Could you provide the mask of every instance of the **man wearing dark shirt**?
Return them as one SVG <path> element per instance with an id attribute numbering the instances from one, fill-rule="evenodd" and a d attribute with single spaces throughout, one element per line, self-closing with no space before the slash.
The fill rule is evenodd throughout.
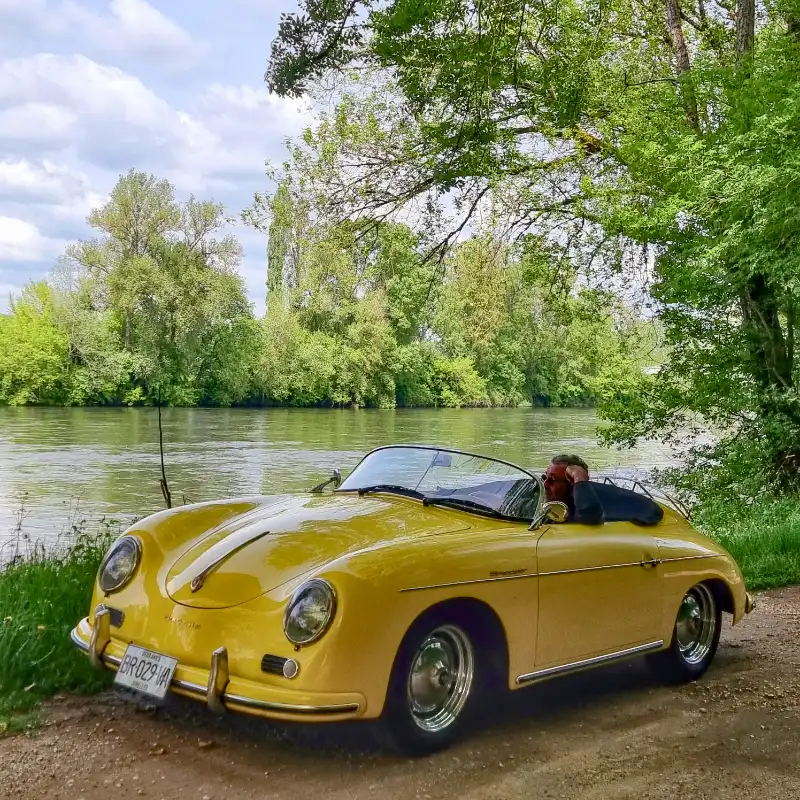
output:
<path id="1" fill-rule="evenodd" d="M 544 477 L 545 492 L 547 501 L 559 501 L 565 503 L 569 511 L 567 522 L 583 524 L 601 524 L 604 520 L 603 508 L 589 479 L 588 466 L 585 461 L 575 455 L 560 455 L 553 458 Z"/>

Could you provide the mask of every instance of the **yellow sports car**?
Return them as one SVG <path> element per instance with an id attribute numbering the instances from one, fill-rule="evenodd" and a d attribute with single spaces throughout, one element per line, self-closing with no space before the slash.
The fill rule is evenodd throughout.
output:
<path id="1" fill-rule="evenodd" d="M 358 719 L 376 720 L 402 751 L 418 755 L 446 746 L 469 725 L 492 692 L 518 689 L 551 677 L 642 655 L 668 680 L 695 680 L 707 669 L 717 650 L 723 611 L 732 615 L 734 625 L 754 607 L 736 563 L 723 548 L 695 530 L 670 504 L 658 504 L 658 524 L 637 524 L 638 508 L 654 499 L 613 487 L 602 525 L 570 523 L 566 504 L 546 502 L 540 475 L 497 459 L 437 447 L 400 445 L 373 449 L 342 483 L 339 474 L 306 494 L 250 497 L 189 505 L 154 514 L 134 524 L 112 545 L 98 572 L 89 616 L 78 623 L 70 636 L 98 668 L 117 670 L 115 682 L 157 700 L 170 691 L 206 702 L 210 709 L 313 722 Z"/>

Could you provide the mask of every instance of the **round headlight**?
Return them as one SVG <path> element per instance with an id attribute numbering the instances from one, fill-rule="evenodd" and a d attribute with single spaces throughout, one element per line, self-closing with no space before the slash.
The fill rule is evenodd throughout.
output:
<path id="1" fill-rule="evenodd" d="M 327 630 L 334 616 L 336 608 L 336 597 L 332 586 L 325 580 L 315 579 L 306 583 L 295 592 L 286 609 L 284 620 L 284 631 L 288 640 L 296 645 L 308 644 L 320 638 Z"/>
<path id="2" fill-rule="evenodd" d="M 128 535 L 124 535 L 114 543 L 102 562 L 99 573 L 99 580 L 100 588 L 106 593 L 111 593 L 120 590 L 131 580 L 139 564 L 141 556 L 141 544 L 138 538 Z"/>

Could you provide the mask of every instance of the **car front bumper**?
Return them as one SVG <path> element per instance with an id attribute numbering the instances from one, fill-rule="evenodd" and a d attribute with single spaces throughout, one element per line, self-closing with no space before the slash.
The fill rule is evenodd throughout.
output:
<path id="1" fill-rule="evenodd" d="M 207 670 L 179 663 L 170 686 L 170 691 L 205 703 L 214 712 L 232 711 L 284 720 L 301 720 L 309 722 L 333 721 L 356 718 L 363 715 L 366 709 L 365 696 L 356 693 L 340 694 L 310 693 L 272 686 L 238 678 L 228 674 L 227 653 L 224 646 L 213 653 Z M 79 649 L 86 653 L 95 667 L 117 671 L 121 663 L 128 643 L 112 637 L 107 614 L 97 614 L 94 628 L 86 617 L 72 630 L 70 638 Z"/>

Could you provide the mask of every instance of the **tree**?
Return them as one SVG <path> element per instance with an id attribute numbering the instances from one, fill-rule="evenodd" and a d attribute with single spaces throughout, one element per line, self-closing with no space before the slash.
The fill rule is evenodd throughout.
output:
<path id="1" fill-rule="evenodd" d="M 161 401 L 189 406 L 201 401 L 228 405 L 244 398 L 249 391 L 254 365 L 247 355 L 255 350 L 258 336 L 243 281 L 236 271 L 243 251 L 236 238 L 221 233 L 227 223 L 222 206 L 211 201 L 200 201 L 192 197 L 182 205 L 175 201 L 173 187 L 167 182 L 132 170 L 120 178 L 106 205 L 92 212 L 87 221 L 101 233 L 100 238 L 70 246 L 60 272 L 70 286 L 62 306 L 62 318 L 70 330 L 72 352 L 78 365 L 94 365 L 96 374 L 99 353 L 90 354 L 89 347 L 111 336 L 115 326 L 120 332 L 124 358 L 118 356 L 115 363 L 125 367 L 136 386 L 125 394 L 126 402 Z M 242 348 L 237 358 L 231 362 L 231 354 Z"/>
<path id="2" fill-rule="evenodd" d="M 0 402 L 14 405 L 64 403 L 67 399 L 68 339 L 55 323 L 53 291 L 45 282 L 31 283 L 24 288 L 19 299 L 11 302 L 11 313 L 7 316 L 0 316 Z"/>
<path id="3" fill-rule="evenodd" d="M 655 5 L 626 0 L 609 2 L 477 3 L 470 0 L 391 0 L 382 4 L 305 0 L 302 15 L 284 15 L 266 77 L 274 90 L 287 95 L 308 89 L 330 70 L 342 71 L 352 65 L 391 87 L 396 97 L 366 96 L 359 87 L 300 146 L 304 160 L 313 167 L 318 193 L 330 187 L 331 215 L 368 223 L 404 209 L 415 197 L 433 203 L 447 193 L 459 214 L 438 244 L 441 253 L 490 200 L 501 212 L 509 238 L 535 233 L 561 249 L 570 262 L 596 275 L 599 267 L 625 276 L 639 253 L 670 349 L 667 365 L 652 379 L 641 378 L 607 408 L 613 440 L 630 442 L 659 430 L 668 435 L 697 416 L 727 432 L 716 449 L 700 454 L 709 466 L 721 458 L 747 459 L 762 482 L 800 482 L 800 416 L 794 348 L 798 294 L 794 187 L 798 176 L 800 104 L 800 6 L 795 0 L 762 9 L 757 17 L 753 0 L 663 0 Z M 344 144 L 337 154 L 320 147 L 333 129 Z"/>

